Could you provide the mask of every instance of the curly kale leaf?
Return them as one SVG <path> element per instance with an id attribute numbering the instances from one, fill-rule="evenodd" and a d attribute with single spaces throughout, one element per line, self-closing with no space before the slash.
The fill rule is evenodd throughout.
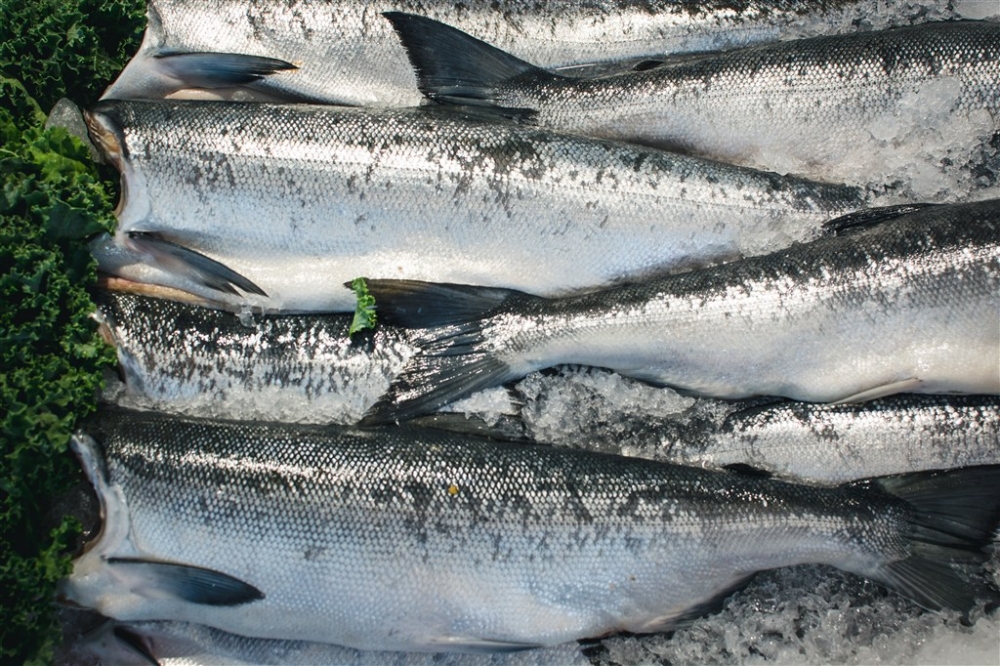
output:
<path id="1" fill-rule="evenodd" d="M 78 419 L 93 409 L 103 369 L 113 362 L 113 351 L 100 340 L 90 316 L 94 307 L 87 290 L 96 280 L 95 265 L 82 240 L 113 225 L 112 205 L 107 185 L 100 180 L 83 144 L 61 129 L 43 130 L 37 123 L 22 132 L 11 111 L 0 106 L 0 186 L 0 368 L 0 441 L 3 451 L 3 466 L 0 472 L 0 521 L 5 535 L 0 552 L 0 663 L 47 660 L 59 633 L 52 610 L 56 581 L 69 572 L 69 550 L 77 534 L 76 520 L 50 516 L 57 498 L 79 479 L 79 470 L 68 451 L 68 441 Z M 21 106 L 30 109 L 35 104 L 8 80 L 7 85 L 21 92 Z"/>

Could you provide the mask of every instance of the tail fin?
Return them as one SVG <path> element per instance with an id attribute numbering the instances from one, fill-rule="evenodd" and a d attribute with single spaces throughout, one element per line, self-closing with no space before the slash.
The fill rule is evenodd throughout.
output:
<path id="1" fill-rule="evenodd" d="M 408 419 L 423 415 L 479 390 L 495 386 L 520 376 L 485 346 L 484 326 L 490 317 L 511 301 L 535 298 L 514 290 L 394 280 L 368 280 L 368 289 L 375 299 L 375 308 L 381 322 L 408 328 L 429 328 L 426 334 L 415 341 L 421 348 L 374 406 L 368 410 L 359 425 L 368 426 Z"/>
<path id="2" fill-rule="evenodd" d="M 546 77 L 555 76 L 457 29 L 429 18 L 400 12 L 385 12 L 384 16 L 391 21 L 405 48 L 417 75 L 419 88 L 426 97 L 438 102 L 464 105 L 495 106 L 493 91 L 498 84 L 523 75 Z M 532 110 L 513 110 L 520 115 L 531 114 Z"/>
<path id="3" fill-rule="evenodd" d="M 869 484 L 906 502 L 912 510 L 909 518 L 909 556 L 889 563 L 876 575 L 886 584 L 923 607 L 933 610 L 951 608 L 967 614 L 975 606 L 978 598 L 988 598 L 992 604 L 1000 601 L 1000 591 L 981 575 L 981 568 L 989 556 L 985 548 L 994 541 L 1000 517 L 1000 466 L 981 466 L 944 471 L 926 472 L 868 480 L 855 485 Z"/>

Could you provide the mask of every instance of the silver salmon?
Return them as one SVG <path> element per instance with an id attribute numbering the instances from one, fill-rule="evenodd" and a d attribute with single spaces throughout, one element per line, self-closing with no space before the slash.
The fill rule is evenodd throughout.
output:
<path id="1" fill-rule="evenodd" d="M 457 654 L 398 653 L 379 651 L 359 651 L 327 643 L 265 639 L 230 634 L 210 627 L 188 623 L 155 621 L 137 622 L 108 621 L 88 633 L 72 647 L 64 660 L 55 662 L 83 666 L 245 666 L 587 666 L 591 663 L 583 654 L 579 646 L 572 644 L 537 650 L 494 654 Z"/>
<path id="2" fill-rule="evenodd" d="M 395 281 L 369 281 L 381 320 L 398 325 L 430 328 L 418 342 L 420 350 L 364 420 L 371 423 L 407 418 L 429 411 L 480 388 L 496 385 L 556 364 L 576 363 L 607 368 L 628 376 L 709 396 L 732 399 L 768 395 L 815 402 L 857 402 L 901 392 L 999 394 L 1000 382 L 1000 199 L 968 204 L 868 211 L 830 223 L 838 235 L 743 261 L 562 299 L 544 299 L 506 290 Z"/>
<path id="3" fill-rule="evenodd" d="M 860 404 L 824 405 L 791 402 L 742 408 L 728 415 L 717 430 L 700 423 L 692 427 L 680 427 L 665 441 L 664 458 L 678 463 L 718 468 L 735 465 L 752 467 L 792 481 L 835 484 L 867 477 L 989 464 L 1000 464 L 1000 396 L 928 396 L 907 394 Z"/>
<path id="4" fill-rule="evenodd" d="M 444 24 L 419 16 L 389 13 L 419 74 L 421 90 L 433 100 L 483 106 L 514 114 L 539 125 L 590 136 L 626 140 L 738 164 L 851 184 L 884 186 L 914 169 L 910 162 L 927 162 L 927 168 L 938 167 L 943 157 L 957 162 L 958 156 L 921 150 L 932 129 L 958 146 L 989 141 L 1000 128 L 1000 24 L 989 22 L 937 22 L 881 31 L 817 37 L 685 58 L 647 70 L 593 78 L 572 78 L 545 71 Z"/>
<path id="5" fill-rule="evenodd" d="M 426 15 L 459 28 L 540 65 L 553 67 L 639 61 L 668 52 L 714 50 L 781 38 L 938 18 L 955 18 L 952 3 L 881 1 L 877 12 L 869 1 L 837 0 L 820 4 L 790 0 L 755 0 L 735 3 L 730 0 L 704 0 L 699 2 L 615 0 L 581 3 L 572 0 L 526 3 L 515 0 L 195 0 L 151 0 L 147 4 L 147 27 L 140 49 L 105 94 L 105 98 L 158 98 L 197 89 L 214 96 L 378 106 L 413 106 L 421 100 L 406 54 L 381 12 L 400 11 Z"/>
<path id="6" fill-rule="evenodd" d="M 76 561 L 61 589 L 64 598 L 119 620 L 161 619 L 190 621 L 261 638 L 322 641 L 362 649 L 433 651 L 504 651 L 557 644 L 616 631 L 661 632 L 696 614 L 762 569 L 821 562 L 883 582 L 926 608 L 970 610 L 979 598 L 998 594 L 980 573 L 1000 512 L 1000 468 L 990 467 L 882 478 L 830 489 L 590 452 L 485 441 L 405 428 L 359 431 L 301 426 L 203 422 L 147 413 L 112 412 L 101 414 L 73 443 L 102 502 L 105 521 L 100 535 Z"/>
<path id="7" fill-rule="evenodd" d="M 342 284 L 359 275 L 501 286 L 554 296 L 699 264 L 724 260 L 815 237 L 828 218 L 864 207 L 865 199 L 857 188 L 829 185 L 616 143 L 582 138 L 436 110 L 369 110 L 303 105 L 267 105 L 214 102 L 107 102 L 100 103 L 87 114 L 91 135 L 122 173 L 123 191 L 116 238 L 96 248 L 102 270 L 133 280 L 156 279 L 147 268 L 152 265 L 166 284 L 234 304 L 289 311 L 354 310 L 354 297 Z"/>
<path id="8" fill-rule="evenodd" d="M 246 316 L 163 299 L 105 290 L 96 295 L 98 321 L 116 350 L 124 387 L 114 398 L 118 404 L 190 415 L 233 419 L 317 423 L 355 423 L 377 399 L 416 349 L 408 341 L 413 332 L 386 326 L 349 336 L 353 316 L 346 314 Z"/>

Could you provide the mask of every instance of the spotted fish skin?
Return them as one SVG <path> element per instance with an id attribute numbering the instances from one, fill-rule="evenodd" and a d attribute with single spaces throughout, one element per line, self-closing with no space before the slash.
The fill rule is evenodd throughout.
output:
<path id="1" fill-rule="evenodd" d="M 938 2 L 882 2 L 878 13 L 872 12 L 869 1 L 837 0 L 821 4 L 791 0 L 706 0 L 701 2 L 614 0 L 580 3 L 573 0 L 527 3 L 514 0 L 230 0 L 151 0 L 147 5 L 147 28 L 140 49 L 105 94 L 105 98 L 160 98 L 181 93 L 378 106 L 412 106 L 421 102 L 416 80 L 403 49 L 381 12 L 398 11 L 422 14 L 457 27 L 538 64 L 555 67 L 621 61 L 631 62 L 669 52 L 714 50 L 776 39 L 882 24 L 955 16 L 953 9 Z"/>
<path id="2" fill-rule="evenodd" d="M 343 285 L 359 276 L 459 282 L 517 288 L 545 295 L 564 294 L 696 264 L 710 263 L 817 236 L 828 218 L 863 207 L 867 201 L 858 189 L 818 183 L 606 141 L 594 140 L 434 109 L 370 110 L 323 106 L 193 102 L 138 102 L 106 101 L 88 111 L 89 130 L 122 172 L 123 194 L 115 239 L 98 249 L 100 269 L 120 277 L 163 284 L 240 305 L 291 312 L 354 311 L 354 293 Z"/>
<path id="3" fill-rule="evenodd" d="M 97 316 L 116 349 L 125 388 L 114 398 L 118 404 L 190 415 L 245 420 L 282 421 L 310 423 L 355 423 L 385 390 L 413 352 L 412 332 L 385 326 L 350 336 L 352 314 L 238 316 L 232 313 L 174 301 L 107 290 L 97 293 Z"/>
<path id="4" fill-rule="evenodd" d="M 359 431 L 301 426 L 200 421 L 118 410 L 102 412 L 73 442 L 102 503 L 105 522 L 101 534 L 75 562 L 60 591 L 65 598 L 119 620 L 165 619 L 197 622 L 242 635 L 289 640 L 317 640 L 363 649 L 434 651 L 500 651 L 555 644 L 616 631 L 657 632 L 702 609 L 759 570 L 801 563 L 826 563 L 888 583 L 926 607 L 969 609 L 988 588 L 975 573 L 987 556 L 982 549 L 1000 517 L 995 489 L 1000 469 L 987 467 L 949 473 L 878 479 L 859 485 L 828 489 L 591 452 L 497 442 L 406 428 Z"/>
<path id="5" fill-rule="evenodd" d="M 431 99 L 515 110 L 539 125 L 590 136 L 626 140 L 748 166 L 861 185 L 910 161 L 939 163 L 942 155 L 924 156 L 919 147 L 928 140 L 929 123 L 959 144 L 989 141 L 1000 128 L 1000 24 L 983 21 L 933 22 L 888 30 L 787 41 L 678 60 L 652 69 L 592 78 L 568 78 L 513 59 L 446 26 L 415 16 L 391 15 L 420 75 L 421 88 Z"/>
<path id="6" fill-rule="evenodd" d="M 370 423 L 406 418 L 427 412 L 478 389 L 508 381 L 556 364 L 575 363 L 611 369 L 624 375 L 709 396 L 732 399 L 771 395 L 812 402 L 859 402 L 902 392 L 1000 394 L 1000 201 L 990 201 L 889 211 L 890 218 L 874 224 L 871 210 L 830 223 L 844 233 L 742 261 L 561 299 L 541 299 L 518 292 L 488 291 L 466 286 L 371 280 L 368 285 L 383 321 L 424 329 L 419 351 L 364 420 Z"/>
<path id="7" fill-rule="evenodd" d="M 670 434 L 663 458 L 680 463 L 717 468 L 733 465 L 746 465 L 792 481 L 837 484 L 861 478 L 918 471 L 1000 463 L 1000 396 L 937 396 L 906 394 L 866 403 L 845 405 L 823 405 L 790 402 L 739 409 L 726 417 L 719 428 L 700 423 L 698 428 L 679 428 Z"/>
<path id="8" fill-rule="evenodd" d="M 497 655 L 487 654 L 475 656 L 452 654 L 390 654 L 358 651 L 327 643 L 265 639 L 230 634 L 206 626 L 180 622 L 121 622 L 109 621 L 84 635 L 83 639 L 72 646 L 64 661 L 82 666 L 149 666 L 154 663 L 160 666 L 315 666 L 320 665 L 361 666 L 586 666 L 590 663 L 576 644 L 570 644 L 546 649 Z"/>

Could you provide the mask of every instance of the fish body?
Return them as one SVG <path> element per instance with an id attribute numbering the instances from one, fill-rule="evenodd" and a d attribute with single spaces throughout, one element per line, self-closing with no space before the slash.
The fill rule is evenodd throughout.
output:
<path id="1" fill-rule="evenodd" d="M 150 265 L 166 280 L 188 281 L 180 287 L 270 310 L 304 311 L 354 310 L 354 296 L 343 285 L 359 275 L 467 283 L 516 288 L 544 295 L 563 294 L 673 269 L 762 252 L 765 247 L 813 238 L 830 217 L 865 206 L 865 199 L 857 188 L 821 184 L 648 149 L 566 135 L 442 111 L 416 109 L 374 111 L 323 106 L 225 103 L 107 101 L 88 112 L 91 134 L 122 172 L 123 192 L 116 238 L 99 253 L 100 268 L 128 279 L 149 279 Z"/>
<path id="2" fill-rule="evenodd" d="M 451 654 L 401 653 L 358 651 L 326 643 L 253 638 L 226 633 L 206 626 L 180 622 L 119 622 L 109 621 L 92 630 L 75 644 L 66 662 L 79 666 L 230 666 L 540 666 L 585 666 L 590 663 L 583 655 L 579 647 L 572 644 L 541 650 L 501 654 Z"/>
<path id="3" fill-rule="evenodd" d="M 349 335 L 353 315 L 337 314 L 274 316 L 248 316 L 162 299 L 105 290 L 97 294 L 98 318 L 115 346 L 125 387 L 115 400 L 120 404 L 192 415 L 247 420 L 284 421 L 315 423 L 355 423 L 385 390 L 415 349 L 408 341 L 413 332 L 382 326 L 376 331 Z"/>
<path id="4" fill-rule="evenodd" d="M 540 65 L 550 67 L 637 60 L 669 52 L 725 48 L 808 33 L 843 30 L 885 21 L 907 23 L 927 17 L 953 18 L 955 10 L 936 2 L 880 2 L 882 11 L 872 12 L 868 2 L 837 0 L 818 7 L 813 3 L 790 0 L 758 0 L 736 3 L 726 0 L 709 0 L 695 4 L 670 0 L 606 0 L 584 3 L 567 0 L 528 4 L 513 0 L 490 1 L 350 0 L 153 0 L 147 4 L 147 28 L 140 49 L 106 93 L 105 98 L 158 98 L 196 88 L 213 95 L 233 95 L 257 98 L 378 106 L 413 106 L 421 101 L 415 78 L 404 51 L 381 12 L 398 11 L 423 14 L 466 31 Z"/>
<path id="5" fill-rule="evenodd" d="M 1000 399 L 996 396 L 927 396 L 907 394 L 860 404 L 826 405 L 788 402 L 740 409 L 727 416 L 717 431 L 706 427 L 677 430 L 680 437 L 669 443 L 664 458 L 680 463 L 717 468 L 742 464 L 792 481 L 837 484 L 868 477 L 1000 463 Z"/>
<path id="6" fill-rule="evenodd" d="M 899 392 L 1000 394 L 1000 199 L 975 203 L 925 207 L 897 216 L 891 208 L 877 224 L 867 212 L 832 223 L 841 234 L 738 262 L 561 299 L 543 299 L 509 291 L 377 280 L 368 282 L 382 320 L 404 326 L 431 327 L 419 341 L 420 351 L 366 417 L 367 422 L 406 418 L 433 409 L 471 391 L 507 381 L 555 364 L 576 363 L 607 368 L 628 376 L 713 397 L 733 399 L 767 395 L 813 402 L 858 402 Z"/>
<path id="7" fill-rule="evenodd" d="M 977 572 L 1000 514 L 995 488 L 1000 469 L 987 467 L 949 473 L 878 479 L 856 486 L 827 489 L 643 460 L 549 447 L 494 442 L 406 428 L 358 431 L 300 426 L 195 421 L 148 413 L 111 411 L 99 416 L 73 444 L 102 502 L 105 524 L 60 588 L 64 598 L 119 620 L 184 620 L 259 638 L 323 641 L 360 649 L 475 652 L 526 649 L 617 631 L 656 632 L 696 614 L 759 570 L 803 563 L 826 563 L 884 582 L 928 608 L 971 609 L 977 597 L 991 592 Z"/>
<path id="8" fill-rule="evenodd" d="M 1000 24 L 986 21 L 934 22 L 893 29 L 780 42 L 680 59 L 651 69 L 593 78 L 572 78 L 542 70 L 446 26 L 421 17 L 391 14 L 420 76 L 421 89 L 433 99 L 512 110 L 528 115 L 532 123 L 590 136 L 626 140 L 745 165 L 865 186 L 870 178 L 891 182 L 896 170 L 925 157 L 920 149 L 931 130 L 947 135 L 954 144 L 988 141 L 1000 128 Z M 947 155 L 933 154 L 925 158 L 935 166 Z"/>

